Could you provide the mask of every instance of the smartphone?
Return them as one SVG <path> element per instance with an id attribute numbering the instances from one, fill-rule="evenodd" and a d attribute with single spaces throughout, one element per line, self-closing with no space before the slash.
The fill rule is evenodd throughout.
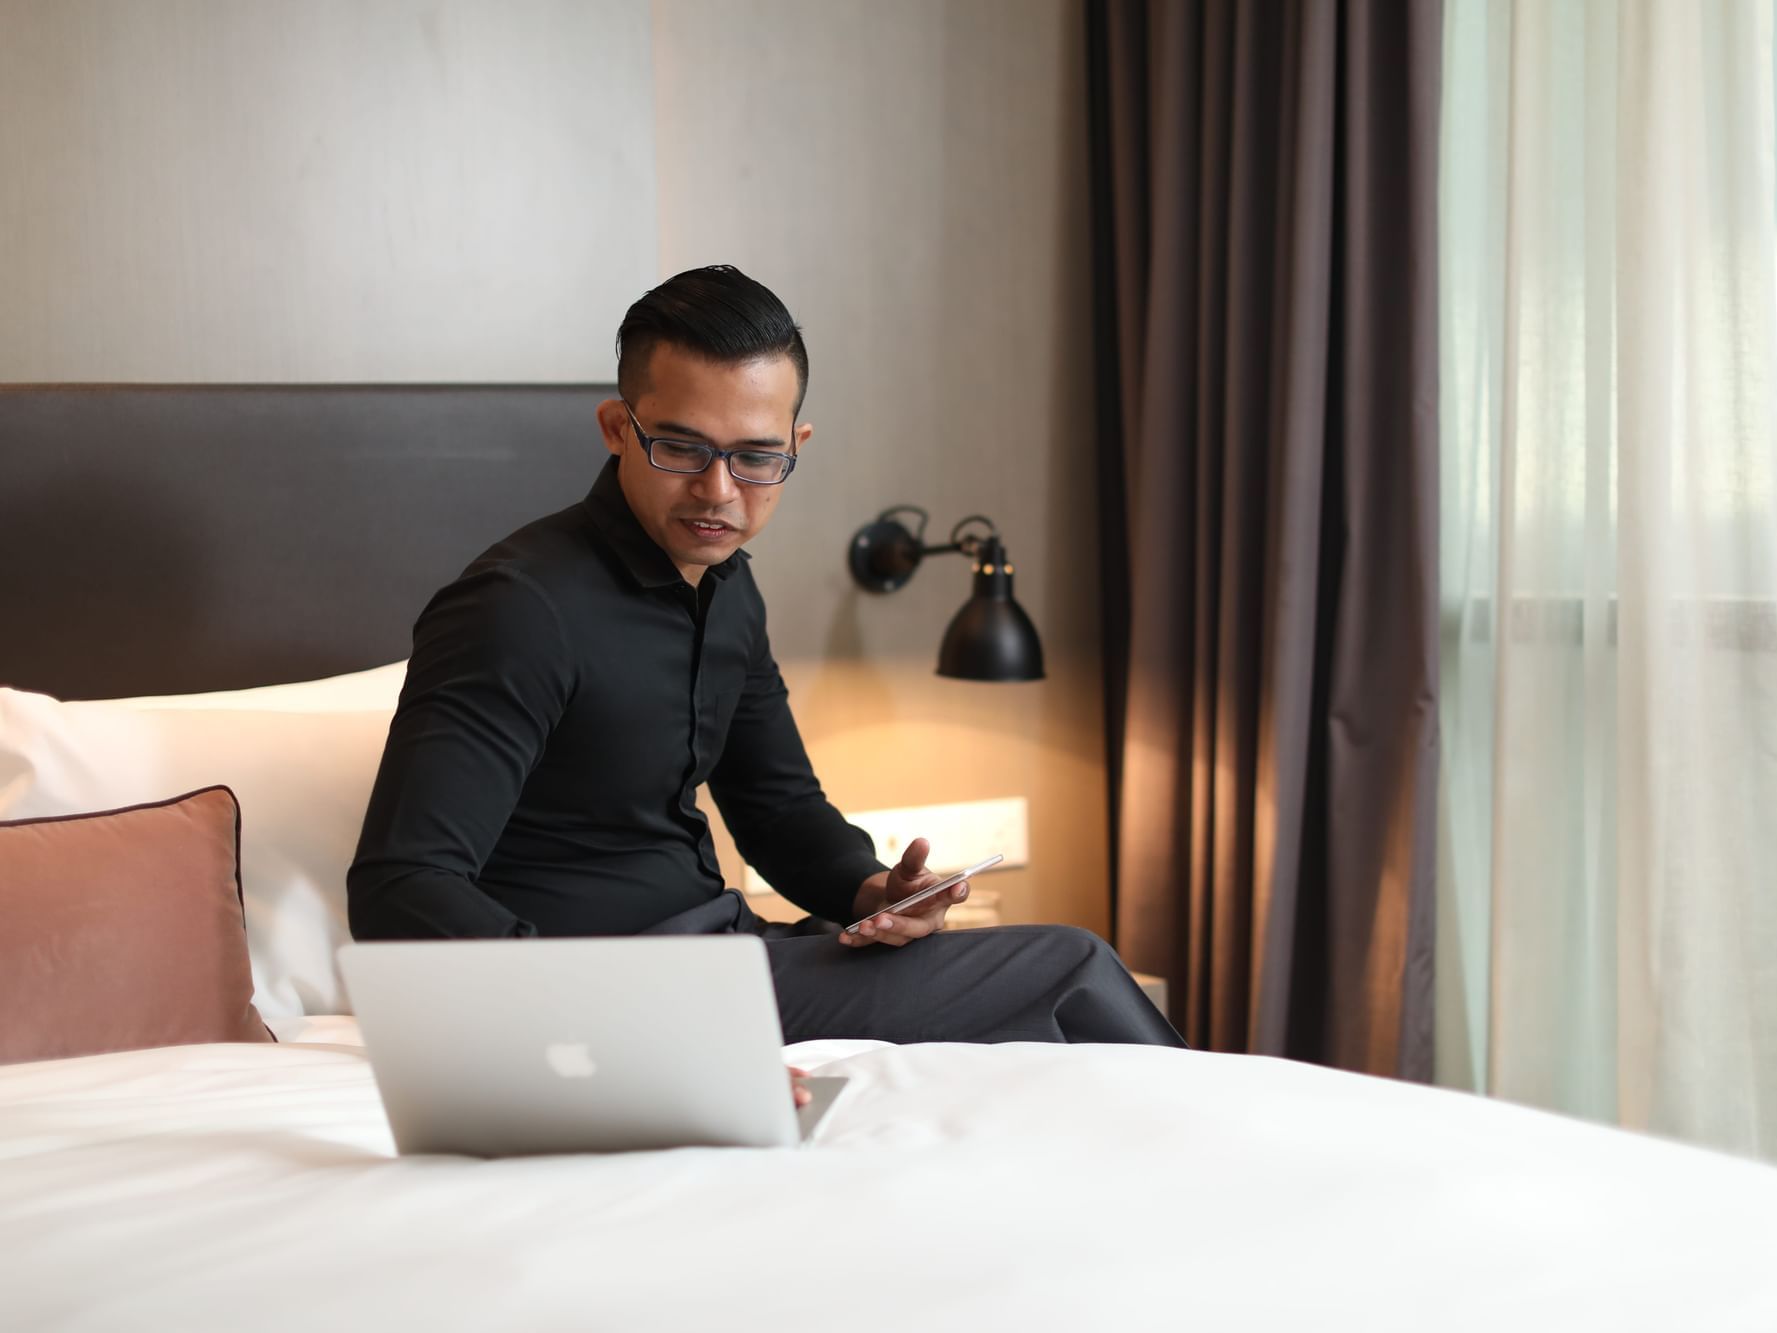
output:
<path id="1" fill-rule="evenodd" d="M 844 928 L 847 934 L 857 934 L 862 924 L 878 915 L 897 913 L 926 900 L 972 876 L 1001 862 L 1004 858 L 1002 854 L 996 854 L 988 859 L 953 874 L 899 901 L 880 909 Z"/>

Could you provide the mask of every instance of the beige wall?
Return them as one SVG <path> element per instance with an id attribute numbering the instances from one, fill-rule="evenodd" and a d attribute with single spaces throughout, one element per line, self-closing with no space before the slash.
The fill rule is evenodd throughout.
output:
<path id="1" fill-rule="evenodd" d="M 0 0 L 0 381 L 573 381 L 614 376 L 611 334 L 625 306 L 656 272 L 648 0 Z"/>
<path id="2" fill-rule="evenodd" d="M 1005 919 L 1062 921 L 1106 929 L 1104 781 L 1097 633 L 1081 15 L 1072 0 L 948 0 L 887 4 L 858 0 L 754 0 L 721 4 L 656 0 L 653 11 L 661 272 L 731 261 L 777 289 L 805 327 L 813 371 L 806 412 L 817 432 L 771 530 L 752 548 L 771 611 L 773 640 L 818 772 L 841 808 L 865 809 L 1016 795 L 1031 802 L 1031 868 L 982 879 L 1002 892 Z M 932 675 L 940 632 L 968 592 L 967 565 L 957 556 L 930 559 L 907 589 L 886 598 L 856 592 L 843 567 L 846 541 L 857 526 L 897 501 L 928 508 L 936 541 L 964 514 L 985 511 L 999 524 L 1018 569 L 1018 595 L 1041 629 L 1051 677 L 1038 685 L 988 685 L 942 680 Z"/>

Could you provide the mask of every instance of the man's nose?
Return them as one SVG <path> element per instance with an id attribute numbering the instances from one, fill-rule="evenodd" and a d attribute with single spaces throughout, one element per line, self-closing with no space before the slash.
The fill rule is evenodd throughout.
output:
<path id="1" fill-rule="evenodd" d="M 717 505 L 730 502 L 738 497 L 739 487 L 729 470 L 726 461 L 714 458 L 704 471 L 695 475 L 692 488 L 694 494 L 702 501 Z"/>

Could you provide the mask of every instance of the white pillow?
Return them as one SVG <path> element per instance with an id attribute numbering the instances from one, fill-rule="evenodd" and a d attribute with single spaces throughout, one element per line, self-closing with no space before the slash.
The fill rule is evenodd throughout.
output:
<path id="1" fill-rule="evenodd" d="M 253 1002 L 265 1018 L 349 1012 L 333 954 L 348 938 L 344 884 L 394 707 L 310 712 L 153 705 L 153 700 L 66 702 L 0 687 L 0 820 L 98 811 L 158 800 L 217 783 L 233 788 L 242 808 L 242 872 L 248 940 L 256 989 Z"/>
<path id="2" fill-rule="evenodd" d="M 317 680 L 228 691 L 178 695 L 133 697 L 114 701 L 136 709 L 234 709 L 264 711 L 320 712 L 371 710 L 394 711 L 405 676 L 407 662 L 402 662 Z"/>

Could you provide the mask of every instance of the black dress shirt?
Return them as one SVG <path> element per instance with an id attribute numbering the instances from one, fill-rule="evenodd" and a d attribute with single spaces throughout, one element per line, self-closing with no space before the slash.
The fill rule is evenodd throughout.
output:
<path id="1" fill-rule="evenodd" d="M 695 790 L 706 781 L 742 854 L 788 899 L 817 916 L 846 922 L 860 881 L 882 868 L 867 837 L 831 807 L 814 777 L 767 641 L 765 607 L 743 552 L 707 570 L 694 589 L 642 529 L 624 501 L 612 459 L 583 502 L 527 526 L 493 547 L 432 599 L 415 626 L 412 656 L 348 880 L 350 928 L 357 939 L 629 934 L 715 898 L 724 887 L 706 821 L 695 807 Z"/>

